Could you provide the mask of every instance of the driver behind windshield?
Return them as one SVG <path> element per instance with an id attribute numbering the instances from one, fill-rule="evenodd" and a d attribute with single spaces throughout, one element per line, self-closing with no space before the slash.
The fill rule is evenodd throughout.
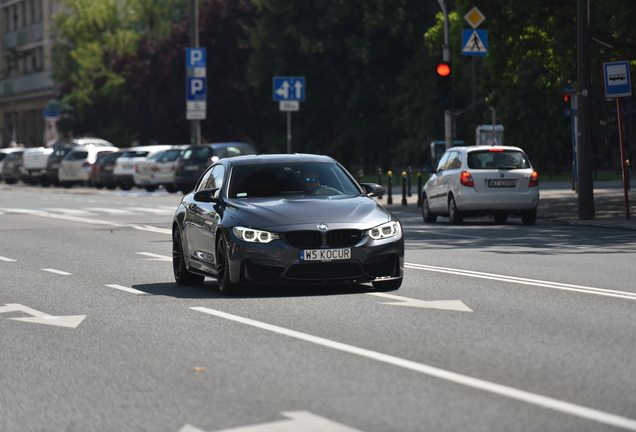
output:
<path id="1" fill-rule="evenodd" d="M 302 183 L 305 194 L 308 194 L 321 185 L 319 176 L 314 172 L 309 172 L 305 173 L 304 177 L 302 177 Z"/>

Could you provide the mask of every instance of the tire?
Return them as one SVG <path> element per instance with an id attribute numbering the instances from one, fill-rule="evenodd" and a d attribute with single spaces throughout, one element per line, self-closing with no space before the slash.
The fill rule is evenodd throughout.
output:
<path id="1" fill-rule="evenodd" d="M 128 182 L 121 182 L 119 185 L 119 186 L 122 190 L 127 191 L 131 189 L 133 185 Z"/>
<path id="2" fill-rule="evenodd" d="M 437 215 L 430 212 L 429 206 L 428 203 L 428 199 L 425 195 L 422 201 L 422 216 L 425 223 L 432 223 L 436 222 L 437 218 Z"/>
<path id="3" fill-rule="evenodd" d="M 497 224 L 505 224 L 508 219 L 508 214 L 504 213 L 498 213 L 494 215 L 494 219 Z"/>
<path id="4" fill-rule="evenodd" d="M 165 187 L 166 191 L 170 193 L 174 193 L 178 192 L 178 188 L 177 188 L 174 186 L 170 185 L 166 185 Z"/>
<path id="5" fill-rule="evenodd" d="M 203 276 L 191 273 L 187 270 L 183 253 L 183 248 L 181 236 L 178 230 L 173 233 L 173 249 L 172 253 L 173 267 L 173 271 L 175 280 L 178 285 L 197 286 L 203 284 L 205 278 Z"/>
<path id="6" fill-rule="evenodd" d="M 72 188 L 73 185 L 72 182 L 68 182 L 65 181 L 61 182 L 61 186 L 65 188 Z"/>
<path id="7" fill-rule="evenodd" d="M 228 262 L 227 243 L 222 234 L 220 234 L 217 243 L 216 253 L 217 273 L 217 282 L 221 295 L 231 295 L 237 292 L 237 287 L 230 280 L 228 269 Z"/>
<path id="8" fill-rule="evenodd" d="M 112 190 L 116 189 L 117 185 L 115 184 L 107 184 L 105 185 L 107 189 Z"/>
<path id="9" fill-rule="evenodd" d="M 395 279 L 383 281 L 373 281 L 372 284 L 374 288 L 378 291 L 393 291 L 399 289 L 403 281 L 403 277 L 398 279 Z"/>
<path id="10" fill-rule="evenodd" d="M 156 190 L 157 188 L 157 186 L 145 186 L 144 189 L 149 192 L 152 192 Z"/>
<path id="11" fill-rule="evenodd" d="M 451 195 L 448 202 L 449 218 L 450 223 L 454 225 L 458 225 L 462 223 L 464 217 L 462 214 L 457 208 L 454 196 Z"/>
<path id="12" fill-rule="evenodd" d="M 526 225 L 532 225 L 536 222 L 537 214 L 537 210 L 535 207 L 535 209 L 527 211 L 522 212 L 521 219 L 523 224 Z"/>

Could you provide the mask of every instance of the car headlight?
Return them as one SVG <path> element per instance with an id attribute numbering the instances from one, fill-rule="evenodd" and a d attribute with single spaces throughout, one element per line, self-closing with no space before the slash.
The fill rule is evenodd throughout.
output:
<path id="1" fill-rule="evenodd" d="M 279 239 L 279 234 L 270 232 L 243 227 L 234 227 L 233 230 L 234 235 L 239 239 L 247 242 L 258 243 L 268 243 L 274 240 Z"/>
<path id="2" fill-rule="evenodd" d="M 391 221 L 375 227 L 367 231 L 367 235 L 374 240 L 378 240 L 392 237 L 397 236 L 400 232 L 400 224 L 395 221 Z"/>

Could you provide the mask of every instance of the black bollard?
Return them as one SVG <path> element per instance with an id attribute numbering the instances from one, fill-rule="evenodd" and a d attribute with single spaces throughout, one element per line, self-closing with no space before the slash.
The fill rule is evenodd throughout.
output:
<path id="1" fill-rule="evenodd" d="M 420 207 L 422 206 L 422 175 L 419 171 L 417 174 L 418 179 L 417 182 L 418 183 L 417 188 L 418 197 L 417 206 Z"/>
<path id="2" fill-rule="evenodd" d="M 407 205 L 407 175 L 406 171 L 402 171 L 402 205 L 405 206 Z"/>
<path id="3" fill-rule="evenodd" d="M 380 168 L 378 168 L 378 184 L 382 185 L 382 169 Z M 382 199 L 383 197 L 383 195 L 381 195 L 380 194 L 379 199 Z"/>
<path id="4" fill-rule="evenodd" d="M 407 196 L 410 197 L 412 196 L 411 188 L 412 186 L 412 171 L 411 166 L 408 166 L 408 175 L 407 192 Z"/>
<path id="5" fill-rule="evenodd" d="M 393 204 L 392 195 L 392 172 L 390 171 L 387 172 L 388 189 L 387 204 Z"/>

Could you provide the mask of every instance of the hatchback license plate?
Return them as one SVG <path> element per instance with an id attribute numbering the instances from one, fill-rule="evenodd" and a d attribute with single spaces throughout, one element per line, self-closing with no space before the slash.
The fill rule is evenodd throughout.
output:
<path id="1" fill-rule="evenodd" d="M 346 248 L 344 249 L 324 249 L 302 250 L 300 252 L 300 261 L 323 261 L 340 260 L 344 260 L 351 259 L 351 248 Z"/>
<path id="2" fill-rule="evenodd" d="M 515 187 L 516 185 L 516 181 L 514 180 L 488 180 L 488 187 Z"/>

